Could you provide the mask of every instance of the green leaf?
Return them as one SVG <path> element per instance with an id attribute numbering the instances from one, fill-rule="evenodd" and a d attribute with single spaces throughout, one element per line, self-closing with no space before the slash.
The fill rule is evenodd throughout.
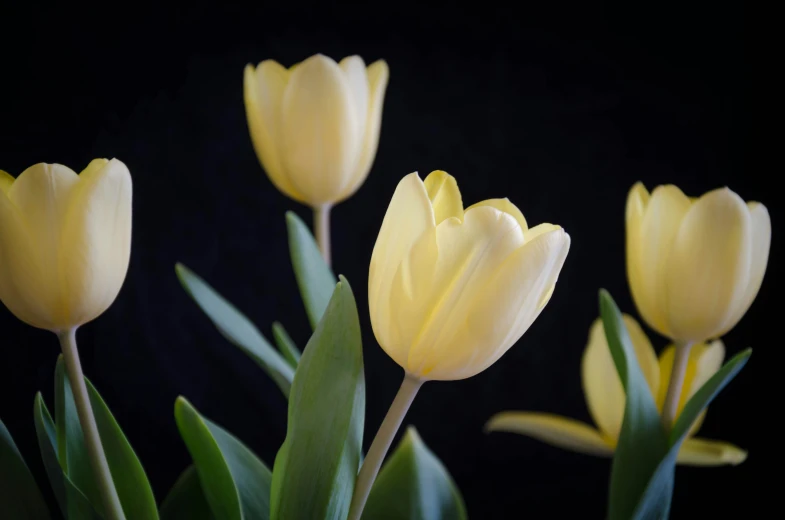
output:
<path id="1" fill-rule="evenodd" d="M 115 487 L 125 514 L 129 518 L 144 520 L 158 520 L 157 506 L 151 487 L 141 464 L 117 422 L 98 392 L 86 377 L 85 382 L 93 413 Z M 62 356 L 59 356 L 56 369 L 56 428 L 60 457 L 60 463 L 73 483 L 89 500 L 92 505 L 100 515 L 103 510 L 103 506 L 89 462 L 81 426 L 77 416 L 70 381 L 66 373 Z"/>
<path id="2" fill-rule="evenodd" d="M 464 503 L 460 493 L 444 465 L 426 446 L 413 427 L 409 427 L 400 444 L 384 465 L 373 486 L 363 513 L 363 520 L 465 520 L 467 515 Z"/>
<path id="3" fill-rule="evenodd" d="M 289 393 L 294 374 L 294 370 L 263 336 L 253 323 L 202 279 L 182 264 L 177 263 L 176 268 L 176 273 L 183 287 L 206 314 L 225 338 L 242 350 L 267 372 L 287 397 Z"/>
<path id="4" fill-rule="evenodd" d="M 160 509 L 160 520 L 216 520 L 206 499 L 195 466 L 190 465 L 182 474 L 169 492 Z"/>
<path id="5" fill-rule="evenodd" d="M 203 417 L 185 398 L 179 396 L 175 405 L 175 418 L 182 437 L 193 459 L 205 497 L 215 518 L 223 520 L 265 520 L 270 518 L 270 489 L 272 477 L 269 469 L 242 443 L 222 428 Z"/>
<path id="6" fill-rule="evenodd" d="M 94 478 L 90 462 L 69 379 L 66 372 L 62 354 L 58 358 L 55 371 L 55 421 L 58 459 L 64 474 L 73 485 L 89 502 L 99 516 L 104 517 L 104 509 L 102 499 Z M 69 500 L 69 508 L 77 505 L 72 505 Z M 79 501 L 78 495 L 74 500 Z M 70 493 L 66 496 L 71 497 Z"/>
<path id="7" fill-rule="evenodd" d="M 626 393 L 626 402 L 623 422 L 612 464 L 608 515 L 610 520 L 629 520 L 636 509 L 637 505 L 658 465 L 668 452 L 669 446 L 654 399 L 637 360 L 636 354 L 618 308 L 607 291 L 600 290 L 600 309 L 605 332 L 613 359 Z M 660 499 L 670 501 L 670 493 Z"/>
<path id="8" fill-rule="evenodd" d="M 156 501 L 143 467 L 120 427 L 100 395 L 89 380 L 85 377 L 85 382 L 101 440 L 114 483 L 127 519 L 158 520 Z"/>
<path id="9" fill-rule="evenodd" d="M 304 351 L 295 375 L 289 402 L 287 436 L 275 462 L 273 474 L 272 499 L 272 518 L 281 520 L 296 519 L 343 519 L 347 516 L 356 477 L 360 465 L 365 403 L 365 389 L 359 320 L 355 300 L 348 282 L 342 276 L 322 318 Z"/>
<path id="10" fill-rule="evenodd" d="M 684 440 L 687 436 L 691 426 L 702 411 L 706 409 L 711 402 L 726 385 L 734 378 L 747 362 L 752 353 L 752 349 L 746 349 L 732 358 L 699 389 L 687 402 L 676 421 L 669 437 L 671 447 L 666 455 L 657 468 L 648 484 L 647 488 L 638 505 L 634 516 L 634 520 L 654 520 L 667 519 L 670 507 L 670 499 L 663 498 L 672 494 L 674 476 L 678 453 Z"/>
<path id="11" fill-rule="evenodd" d="M 323 258 L 316 242 L 311 232 L 305 223 L 293 212 L 289 211 L 286 215 L 291 260 L 308 317 L 313 328 L 316 328 L 330 300 L 337 281 L 335 276 Z"/>
<path id="12" fill-rule="evenodd" d="M 34 406 L 34 420 L 39 447 L 50 484 L 64 518 L 71 520 L 98 520 L 100 517 L 87 498 L 74 484 L 62 468 L 57 456 L 57 434 L 54 422 L 39 392 L 36 396 Z"/>
<path id="13" fill-rule="evenodd" d="M 42 495 L 22 456 L 2 420 L 0 420 L 0 518 L 5 518 L 17 520 L 48 520 L 50 515 Z"/>
<path id="14" fill-rule="evenodd" d="M 272 327 L 273 333 L 273 337 L 279 349 L 288 363 L 296 370 L 301 354 L 301 353 L 280 322 L 274 322 Z"/>

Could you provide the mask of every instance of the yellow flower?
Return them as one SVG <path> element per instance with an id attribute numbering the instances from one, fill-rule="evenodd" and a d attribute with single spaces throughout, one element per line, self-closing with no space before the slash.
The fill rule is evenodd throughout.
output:
<path id="1" fill-rule="evenodd" d="M 367 67 L 359 56 L 345 57 L 339 64 L 324 55 L 317 54 L 288 69 L 273 60 L 262 61 L 256 68 L 246 65 L 244 76 L 244 97 L 249 128 L 256 153 L 273 184 L 287 196 L 314 207 L 337 203 L 351 196 L 365 180 L 375 156 L 379 138 L 383 102 L 389 75 L 387 63 L 380 60 Z"/>
<path id="2" fill-rule="evenodd" d="M 107 309 L 117 295 L 126 275 L 130 256 L 132 187 L 130 174 L 126 166 L 118 160 L 95 159 L 79 174 L 60 164 L 37 164 L 27 169 L 16 179 L 0 170 L 0 300 L 21 320 L 33 326 L 57 332 L 66 330 L 93 320 Z"/>
<path id="3" fill-rule="evenodd" d="M 634 301 L 644 320 L 659 333 L 681 343 L 697 342 L 722 336 L 738 322 L 756 297 L 766 270 L 771 238 L 771 221 L 766 207 L 756 202 L 745 203 L 738 195 L 726 188 L 711 191 L 696 199 L 689 198 L 674 185 L 659 186 L 651 194 L 638 182 L 629 193 L 626 210 L 627 272 Z"/>
<path id="4" fill-rule="evenodd" d="M 530 229 L 520 211 L 508 199 L 492 199 L 475 204 L 464 211 L 460 193 L 455 179 L 443 171 L 434 171 L 422 182 L 416 172 L 406 176 L 399 184 L 389 206 L 372 254 L 369 278 L 369 307 L 374 333 L 382 348 L 410 375 L 427 380 L 453 380 L 471 377 L 494 363 L 522 336 L 548 302 L 569 249 L 570 237 L 558 226 L 544 223 Z"/>
<path id="5" fill-rule="evenodd" d="M 487 431 L 505 431 L 523 434 L 565 449 L 598 456 L 611 456 L 614 450 L 621 430 L 626 397 L 608 346 L 601 320 L 597 319 L 592 326 L 587 346 L 582 359 L 582 383 L 589 411 L 598 429 L 579 421 L 546 413 L 524 412 L 502 412 L 491 418 L 486 427 Z M 624 320 L 635 350 L 639 364 L 660 410 L 663 406 L 674 357 L 674 346 L 669 346 L 663 351 L 658 360 L 650 342 L 638 323 L 630 315 L 623 315 Z M 705 416 L 705 410 L 693 424 L 678 454 L 678 462 L 685 465 L 707 466 L 742 463 L 746 458 L 747 452 L 729 443 L 692 437 L 699 429 Z M 721 367 L 725 353 L 724 345 L 719 339 L 709 344 L 695 344 L 691 350 L 677 414 L 681 412 L 688 399 Z"/>

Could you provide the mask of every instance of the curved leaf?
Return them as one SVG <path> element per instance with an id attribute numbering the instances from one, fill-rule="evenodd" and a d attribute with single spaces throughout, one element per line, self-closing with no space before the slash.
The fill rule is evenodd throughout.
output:
<path id="1" fill-rule="evenodd" d="M 162 504 L 159 512 L 161 520 L 216 520 L 204 495 L 196 468 L 192 464 L 182 473 Z"/>
<path id="2" fill-rule="evenodd" d="M 746 349 L 732 358 L 699 389 L 689 400 L 678 417 L 669 437 L 671 446 L 667 454 L 658 466 L 637 506 L 634 517 L 635 520 L 654 520 L 667 519 L 670 507 L 670 499 L 664 499 L 672 494 L 673 480 L 679 450 L 688 433 L 691 426 L 700 413 L 708 407 L 711 402 L 724 387 L 734 378 L 747 362 L 752 353 L 751 349 Z"/>
<path id="3" fill-rule="evenodd" d="M 356 304 L 349 283 L 341 277 L 323 317 L 305 349 L 296 371 L 289 402 L 287 436 L 275 462 L 273 474 L 272 499 L 272 518 L 281 520 L 296 519 L 346 519 L 360 462 L 364 419 L 365 397 L 361 338 Z"/>
<path id="4" fill-rule="evenodd" d="M 301 356 L 301 353 L 280 322 L 274 322 L 272 327 L 273 333 L 273 337 L 279 349 L 288 363 L 289 363 L 295 370 Z"/>
<path id="5" fill-rule="evenodd" d="M 175 418 L 182 437 L 193 459 L 205 497 L 215 517 L 222 520 L 267 520 L 270 516 L 270 488 L 272 476 L 268 468 L 242 443 L 222 428 L 201 416 L 197 410 L 183 397 L 178 397 L 175 406 Z"/>
<path id="6" fill-rule="evenodd" d="M 316 328 L 331 298 L 337 281 L 335 276 L 325 261 L 311 232 L 305 224 L 294 212 L 288 211 L 286 217 L 291 260 L 308 317 L 313 328 Z"/>
<path id="7" fill-rule="evenodd" d="M 4 423 L 0 419 L 0 517 L 18 520 L 48 520 L 50 515 L 42 495 L 35 481 Z"/>
<path id="8" fill-rule="evenodd" d="M 651 478 L 660 462 L 668 452 L 669 446 L 654 399 L 637 360 L 636 354 L 618 308 L 607 291 L 600 290 L 600 310 L 605 332 L 613 359 L 626 393 L 626 401 L 622 427 L 612 462 L 608 516 L 610 520 L 630 520 Z M 670 492 L 661 499 L 670 502 Z"/>
<path id="9" fill-rule="evenodd" d="M 155 498 L 148 480 L 141 464 L 120 427 L 100 395 L 87 378 L 85 379 L 88 395 L 112 478 L 125 514 L 129 518 L 144 520 L 157 520 L 158 516 Z M 56 370 L 56 427 L 60 465 L 75 487 L 86 496 L 99 515 L 103 516 L 103 506 L 87 456 L 87 451 L 81 426 L 77 415 L 70 382 L 61 355 L 58 359 Z"/>
<path id="10" fill-rule="evenodd" d="M 90 502 L 81 491 L 77 488 L 64 471 L 57 457 L 57 434 L 55 425 L 39 391 L 36 396 L 34 407 L 34 420 L 39 447 L 50 484 L 64 518 L 71 520 L 97 520 L 101 518 L 95 510 Z"/>
<path id="11" fill-rule="evenodd" d="M 373 486 L 363 513 L 363 520 L 465 520 L 467 516 L 465 506 L 460 493 L 445 467 L 437 457 L 431 452 L 418 435 L 414 427 L 409 427 L 405 435 L 396 449 L 383 466 Z"/>
<path id="12" fill-rule="evenodd" d="M 288 396 L 295 371 L 277 351 L 267 341 L 252 322 L 217 292 L 201 278 L 179 262 L 176 266 L 176 273 L 183 287 L 210 319 L 222 335 L 229 341 L 241 349 L 268 373 L 284 394 Z"/>

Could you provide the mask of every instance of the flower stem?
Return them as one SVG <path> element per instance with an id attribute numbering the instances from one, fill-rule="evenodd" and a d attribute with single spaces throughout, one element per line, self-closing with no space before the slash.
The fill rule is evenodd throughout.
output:
<path id="1" fill-rule="evenodd" d="M 116 490 L 113 481 L 106 457 L 103 449 L 84 378 L 78 353 L 75 335 L 76 327 L 58 333 L 66 369 L 73 394 L 77 411 L 90 461 L 102 499 L 107 519 L 112 520 L 125 520 L 125 516 Z"/>
<path id="2" fill-rule="evenodd" d="M 663 425 L 666 431 L 670 432 L 677 419 L 678 408 L 692 344 L 691 342 L 685 342 L 681 343 L 677 343 L 675 347 L 674 358 L 662 414 Z"/>
<path id="3" fill-rule="evenodd" d="M 330 227 L 330 214 L 332 206 L 328 203 L 314 208 L 314 230 L 319 248 L 327 265 L 331 267 L 331 250 Z"/>
<path id="4" fill-rule="evenodd" d="M 361 516 L 374 482 L 378 474 L 384 458 L 401 423 L 423 382 L 422 380 L 406 374 L 402 384 L 372 443 L 358 475 L 347 520 L 359 520 Z"/>

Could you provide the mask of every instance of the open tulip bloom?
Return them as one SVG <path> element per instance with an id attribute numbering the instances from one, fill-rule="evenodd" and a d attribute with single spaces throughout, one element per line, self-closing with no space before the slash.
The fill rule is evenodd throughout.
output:
<path id="1" fill-rule="evenodd" d="M 428 380 L 457 380 L 473 376 L 489 367 L 520 339 L 549 301 L 570 246 L 570 236 L 559 225 L 543 224 L 530 228 L 519 209 L 507 199 L 493 199 L 480 202 L 465 209 L 455 178 L 442 171 L 433 171 L 423 182 L 416 172 L 408 175 L 399 183 L 388 208 L 372 254 L 369 276 L 369 307 L 374 333 L 380 345 L 406 372 L 404 382 L 368 453 L 359 475 L 349 519 L 358 519 L 368 492 L 392 439 L 422 382 Z"/>
<path id="2" fill-rule="evenodd" d="M 589 410 L 597 428 L 576 420 L 546 413 L 509 411 L 496 414 L 485 427 L 489 431 L 507 431 L 529 436 L 558 447 L 582 453 L 599 456 L 612 456 L 620 434 L 625 406 L 625 394 L 611 355 L 601 320 L 597 319 L 592 326 L 582 361 L 582 385 Z M 631 338 L 639 364 L 659 408 L 663 405 L 673 362 L 674 346 L 669 346 L 657 357 L 649 340 L 637 322 L 630 315 L 624 315 L 624 321 Z M 678 454 L 678 462 L 685 465 L 710 466 L 742 463 L 746 458 L 747 452 L 733 445 L 725 442 L 692 437 L 698 431 L 705 415 L 705 411 L 693 424 Z M 687 401 L 722 366 L 725 350 L 721 341 L 716 340 L 709 344 L 696 344 L 691 351 L 678 409 L 679 414 Z"/>

